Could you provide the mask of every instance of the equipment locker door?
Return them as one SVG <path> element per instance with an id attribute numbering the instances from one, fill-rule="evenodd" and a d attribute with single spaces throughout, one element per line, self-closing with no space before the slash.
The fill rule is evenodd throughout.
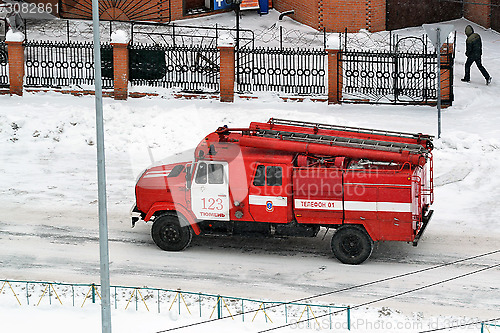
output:
<path id="1" fill-rule="evenodd" d="M 295 217 L 298 223 L 317 224 L 342 224 L 344 220 L 343 189 L 343 183 L 342 170 L 339 168 L 330 168 L 308 167 L 306 168 L 294 168 L 293 178 L 294 190 L 294 209 Z"/>
<path id="2" fill-rule="evenodd" d="M 262 222 L 287 223 L 291 218 L 291 208 L 288 207 L 291 200 L 291 190 L 289 185 L 290 181 L 290 171 L 286 165 L 281 165 L 262 163 L 258 163 L 255 168 L 251 184 L 249 190 L 249 210 L 255 221 Z M 286 192 L 288 188 L 290 193 Z"/>
<path id="3" fill-rule="evenodd" d="M 228 162 L 223 162 L 203 161 L 196 164 L 196 171 L 191 188 L 191 200 L 192 210 L 198 220 L 212 220 L 229 221 L 229 201 L 228 178 Z"/>

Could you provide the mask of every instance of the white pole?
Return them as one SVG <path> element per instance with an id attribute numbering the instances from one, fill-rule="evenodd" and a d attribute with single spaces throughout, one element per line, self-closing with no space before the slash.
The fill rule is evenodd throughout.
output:
<path id="1" fill-rule="evenodd" d="M 111 333 L 110 285 L 109 270 L 108 228 L 107 221 L 106 184 L 105 165 L 104 139 L 103 116 L 102 87 L 101 62 L 100 41 L 99 14 L 98 0 L 92 0 L 93 33 L 94 51 L 95 81 L 95 97 L 96 119 L 97 149 L 98 190 L 99 231 L 100 265 L 101 295 L 101 311 L 102 333 Z"/>

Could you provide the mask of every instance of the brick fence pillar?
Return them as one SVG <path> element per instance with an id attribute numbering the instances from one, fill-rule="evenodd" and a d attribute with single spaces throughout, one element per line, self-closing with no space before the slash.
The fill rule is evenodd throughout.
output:
<path id="1" fill-rule="evenodd" d="M 128 44 L 120 43 L 111 43 L 113 50 L 113 60 L 114 82 L 114 100 L 126 100 L 128 96 L 129 69 L 129 55 Z"/>
<path id="2" fill-rule="evenodd" d="M 441 67 L 440 71 L 441 85 L 441 98 L 443 107 L 447 107 L 452 105 L 453 97 L 453 44 L 449 43 L 444 43 L 441 49 Z"/>
<path id="3" fill-rule="evenodd" d="M 220 54 L 220 102 L 234 102 L 235 68 L 235 51 L 234 40 L 228 35 L 219 37 L 219 46 L 218 46 Z"/>
<path id="4" fill-rule="evenodd" d="M 10 90 L 10 95 L 23 95 L 24 66 L 25 62 L 23 41 L 11 41 L 7 40 L 6 42 L 8 49 L 9 74 Z"/>
<path id="5" fill-rule="evenodd" d="M 126 100 L 128 96 L 129 70 L 129 53 L 128 46 L 130 39 L 125 31 L 118 30 L 112 33 L 111 40 L 111 44 L 113 48 L 113 60 L 114 82 L 114 100 Z"/>
<path id="6" fill-rule="evenodd" d="M 336 49 L 327 49 L 328 79 L 328 104 L 340 104 L 342 99 L 342 88 L 343 82 L 341 62 L 341 54 L 340 50 Z"/>

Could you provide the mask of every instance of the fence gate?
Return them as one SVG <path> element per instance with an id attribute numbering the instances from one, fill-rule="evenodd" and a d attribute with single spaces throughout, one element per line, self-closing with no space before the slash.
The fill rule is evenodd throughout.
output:
<path id="1" fill-rule="evenodd" d="M 219 52 L 217 48 L 210 48 L 179 46 L 134 44 L 129 46 L 130 56 L 129 65 L 130 81 L 132 85 L 141 86 L 149 86 L 169 88 L 177 88 L 187 92 L 218 92 L 220 79 L 219 68 Z"/>
<path id="2" fill-rule="evenodd" d="M 8 63 L 8 55 L 5 42 L 0 42 L 0 88 L 10 87 L 9 86 Z"/>
<path id="3" fill-rule="evenodd" d="M 433 52 L 429 52 L 423 38 L 407 37 L 399 40 L 391 51 L 342 51 L 339 71 L 342 75 L 343 86 L 342 97 L 342 102 L 352 102 L 382 104 L 386 103 L 399 104 L 434 104 L 437 100 L 437 55 Z M 443 65 L 441 69 L 445 71 L 452 71 L 452 53 L 447 53 L 442 56 Z M 449 98 L 443 98 L 443 104 L 451 105 L 452 97 L 452 78 L 443 89 L 449 89 Z"/>

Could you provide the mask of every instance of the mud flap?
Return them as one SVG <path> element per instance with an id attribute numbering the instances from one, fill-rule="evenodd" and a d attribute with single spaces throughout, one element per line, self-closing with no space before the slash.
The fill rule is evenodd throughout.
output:
<path id="1" fill-rule="evenodd" d="M 429 222 L 431 219 L 434 211 L 432 210 L 431 209 L 428 213 L 428 214 L 423 216 L 423 224 L 421 228 L 413 241 L 413 246 L 417 246 L 419 241 L 421 237 L 425 231 L 427 226 L 428 226 Z"/>

